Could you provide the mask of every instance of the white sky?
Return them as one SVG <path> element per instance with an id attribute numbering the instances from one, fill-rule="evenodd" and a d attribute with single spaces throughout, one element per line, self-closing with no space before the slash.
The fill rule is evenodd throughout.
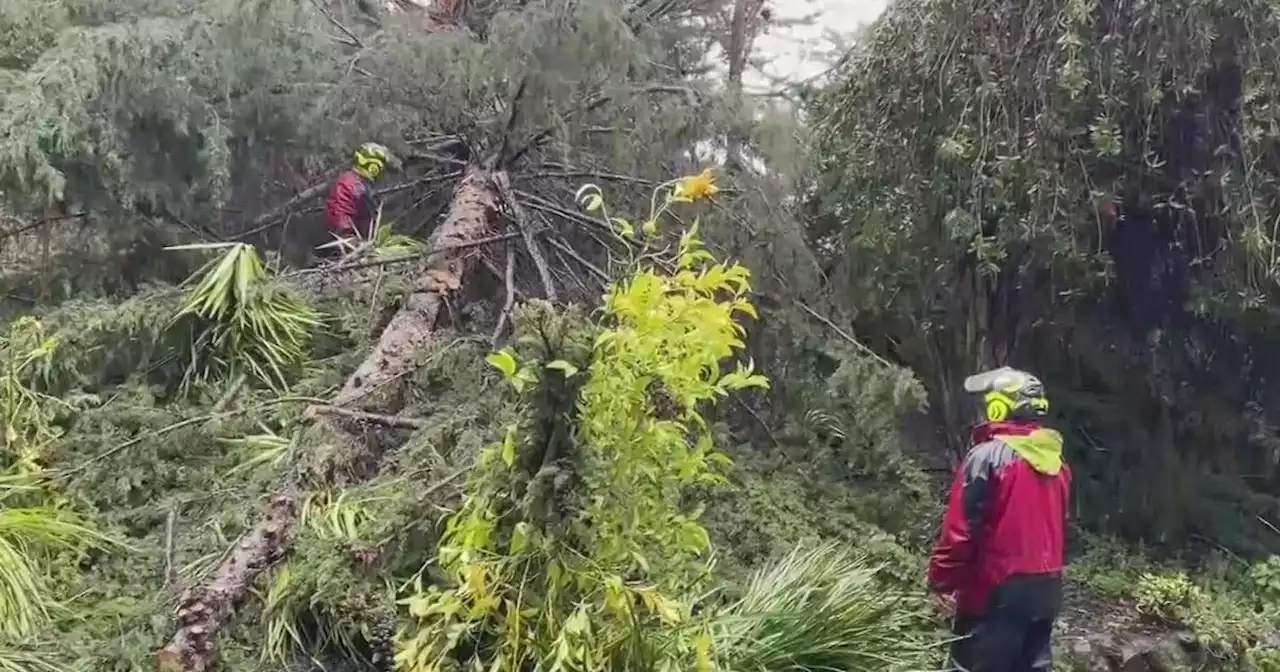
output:
<path id="1" fill-rule="evenodd" d="M 849 36 L 862 25 L 876 19 L 885 8 L 888 0 L 771 0 L 772 10 L 779 20 L 815 17 L 808 25 L 774 28 L 758 38 L 755 46 L 759 55 L 770 58 L 763 69 L 772 76 L 807 78 L 818 74 L 832 63 L 830 54 L 837 43 L 829 37 L 832 33 Z"/>

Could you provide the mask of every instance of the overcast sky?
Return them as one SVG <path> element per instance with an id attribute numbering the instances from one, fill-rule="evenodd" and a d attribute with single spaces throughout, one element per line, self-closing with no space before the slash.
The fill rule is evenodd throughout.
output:
<path id="1" fill-rule="evenodd" d="M 806 78 L 817 74 L 830 64 L 830 59 L 824 56 L 830 52 L 833 42 L 823 36 L 830 31 L 850 35 L 862 24 L 872 21 L 884 10 L 888 0 L 771 0 L 772 10 L 780 19 L 814 16 L 814 20 L 807 25 L 774 29 L 757 40 L 756 46 L 760 54 L 771 59 L 764 68 L 770 75 Z"/>

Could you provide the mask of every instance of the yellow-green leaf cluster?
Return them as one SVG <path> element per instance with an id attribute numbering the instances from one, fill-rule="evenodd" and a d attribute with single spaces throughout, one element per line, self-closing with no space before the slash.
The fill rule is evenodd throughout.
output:
<path id="1" fill-rule="evenodd" d="M 0 424 L 3 430 L 0 445 L 3 463 L 0 467 L 0 634 L 11 641 L 34 635 L 44 626 L 58 598 L 49 579 L 54 555 L 57 551 L 113 545 L 73 510 L 49 482 L 42 461 L 62 436 L 54 424 L 55 417 L 67 404 L 38 390 L 57 345 L 37 319 L 27 317 L 16 320 L 0 338 Z"/>
<path id="2" fill-rule="evenodd" d="M 695 223 L 680 238 L 678 248 L 652 266 L 642 266 L 607 291 L 589 368 L 584 371 L 567 361 L 520 361 L 511 349 L 492 353 L 487 360 L 518 391 L 584 375 L 574 420 L 577 436 L 578 513 L 566 530 L 554 530 L 534 520 L 515 518 L 522 512 L 501 483 L 519 467 L 521 441 L 515 426 L 484 454 L 461 509 L 448 519 L 436 564 L 453 580 L 450 586 L 415 585 L 405 601 L 415 625 L 400 632 L 397 669 L 420 672 L 470 668 L 494 671 L 640 669 L 669 670 L 711 669 L 713 642 L 707 625 L 691 618 L 690 605 L 681 600 L 708 574 L 709 534 L 680 498 L 685 486 L 719 483 L 727 456 L 717 451 L 700 408 L 735 390 L 769 385 L 748 361 L 725 366 L 744 347 L 741 317 L 756 315 L 748 297 L 751 274 L 741 265 L 718 262 L 702 246 Z M 715 194 L 709 172 L 664 185 L 665 194 L 655 194 L 655 222 L 671 205 Z M 599 190 L 578 196 L 587 210 L 609 217 Z"/>
<path id="3" fill-rule="evenodd" d="M 57 344 L 55 339 L 46 335 L 42 324 L 33 318 L 23 317 L 10 325 L 8 333 L 0 336 L 0 401 L 0 427 L 3 431 L 0 441 L 5 467 L 19 474 L 32 475 L 42 472 L 40 460 L 62 434 L 52 422 L 54 412 L 63 402 L 37 391 L 35 383 L 46 370 Z"/>

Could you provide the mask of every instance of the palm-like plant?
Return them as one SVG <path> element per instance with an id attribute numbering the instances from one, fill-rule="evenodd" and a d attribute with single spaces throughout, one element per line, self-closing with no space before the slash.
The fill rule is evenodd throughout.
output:
<path id="1" fill-rule="evenodd" d="M 60 435 L 51 422 L 63 403 L 35 388 L 56 347 L 56 341 L 46 336 L 40 323 L 30 317 L 16 321 L 0 339 L 0 422 L 3 426 L 0 448 L 3 465 L 0 469 L 0 640 L 7 642 L 23 641 L 37 634 L 58 602 L 49 571 L 58 552 L 104 546 L 115 543 L 94 530 L 84 519 L 67 509 L 46 479 L 41 461 Z M 46 654 L 0 645 L 0 672 L 48 672 L 62 669 Z"/>
<path id="2" fill-rule="evenodd" d="M 68 668 L 55 662 L 55 658 L 51 654 L 11 648 L 0 647 L 0 672 L 66 672 Z"/>
<path id="3" fill-rule="evenodd" d="M 319 314 L 293 294 L 271 284 L 268 271 L 253 246 L 241 243 L 180 246 L 172 249 L 224 249 L 222 256 L 211 261 L 192 277 L 200 280 L 187 292 L 184 304 L 175 317 L 173 326 L 184 325 L 189 328 L 188 364 L 183 382 L 184 389 L 215 379 L 229 379 L 245 373 L 280 391 L 287 386 L 287 371 L 305 360 L 312 335 L 321 323 Z"/>
<path id="4" fill-rule="evenodd" d="M 51 608 L 56 602 L 48 584 L 46 568 L 52 565 L 54 552 L 67 549 L 82 549 L 88 546 L 104 546 L 113 542 L 97 532 L 79 516 L 61 507 L 45 504 L 43 489 L 31 475 L 13 474 L 0 477 L 0 635 L 12 640 L 30 636 L 47 620 Z"/>
<path id="5" fill-rule="evenodd" d="M 877 579 L 878 567 L 836 545 L 830 544 L 804 550 L 795 551 L 778 564 L 756 574 L 739 601 L 715 618 L 712 629 L 720 669 L 736 672 L 809 672 L 925 669 L 926 662 L 936 648 L 920 636 L 921 600 L 888 589 Z"/>

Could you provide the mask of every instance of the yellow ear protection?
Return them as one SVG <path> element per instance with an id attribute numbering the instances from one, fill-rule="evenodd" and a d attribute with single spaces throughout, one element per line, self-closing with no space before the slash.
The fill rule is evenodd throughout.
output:
<path id="1" fill-rule="evenodd" d="M 360 147 L 354 154 L 355 169 L 371 179 L 376 179 L 383 171 L 387 155 L 386 149 L 379 145 L 369 143 Z"/>
<path id="2" fill-rule="evenodd" d="M 378 158 L 358 153 L 356 156 L 356 169 L 363 173 L 372 179 L 376 179 L 381 174 L 384 164 L 382 160 Z"/>
<path id="3" fill-rule="evenodd" d="M 985 413 L 987 419 L 992 422 L 1000 422 L 1008 419 L 1018 404 L 1016 400 L 1005 393 L 1000 391 L 992 391 L 984 395 Z M 1047 414 L 1049 407 L 1049 400 L 1044 397 L 1034 397 L 1021 402 L 1043 414 Z"/>
<path id="4" fill-rule="evenodd" d="M 984 395 L 985 409 L 985 414 L 987 419 L 992 422 L 999 422 L 1008 418 L 1012 410 L 1015 403 L 1013 399 L 998 391 L 993 391 Z"/>

